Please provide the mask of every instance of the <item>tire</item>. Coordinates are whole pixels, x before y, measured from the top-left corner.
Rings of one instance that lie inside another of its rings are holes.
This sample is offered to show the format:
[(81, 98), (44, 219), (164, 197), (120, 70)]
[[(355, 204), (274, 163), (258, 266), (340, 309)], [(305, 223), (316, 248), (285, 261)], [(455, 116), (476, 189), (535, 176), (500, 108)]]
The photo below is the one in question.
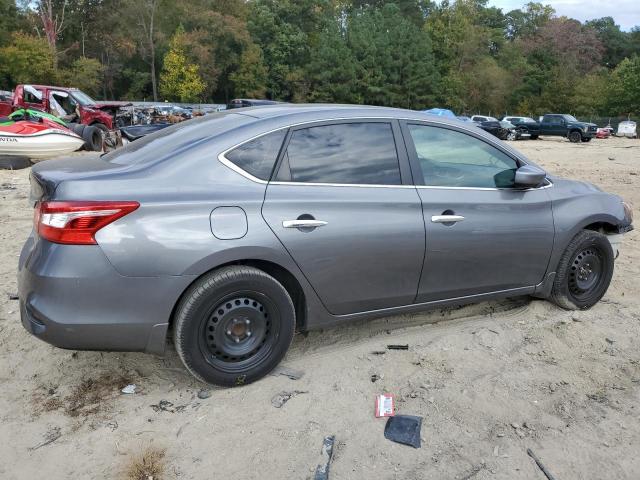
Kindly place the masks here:
[(110, 151), (116, 148), (116, 146), (109, 134), (109, 130), (104, 124), (98, 123), (91, 125), (98, 129), (102, 136), (102, 144), (104, 147), (105, 151)]
[(510, 141), (514, 141), (517, 140), (518, 136), (518, 134), (514, 132), (509, 132), (507, 135), (506, 140)]
[(580, 132), (578, 131), (571, 131), (568, 136), (569, 140), (573, 143), (578, 143), (580, 142), (582, 137)]
[(84, 147), (87, 151), (102, 151), (103, 147), (103, 138), (102, 131), (94, 126), (85, 126), (84, 131), (83, 129), (82, 137), (85, 142)]
[(174, 316), (174, 342), (177, 353), (189, 372), (203, 382), (226, 386), (238, 386), (253, 382), (263, 377), (276, 367), (286, 353), (294, 335), (296, 319), (294, 305), (286, 289), (275, 279), (261, 270), (247, 266), (228, 266), (205, 275), (199, 279), (185, 292), (176, 309)]
[(584, 137), (580, 140), (585, 143), (587, 142), (590, 142), (591, 141), (591, 137)]
[(614, 266), (614, 256), (612, 248), (605, 235), (595, 231), (583, 230), (572, 239), (562, 256), (557, 269), (551, 294), (551, 300), (562, 308), (569, 310), (588, 309), (597, 303), (607, 291), (613, 274)]
[(4, 169), (13, 170), (23, 169), (31, 166), (32, 164), (29, 158), (24, 156), (4, 155), (0, 155), (0, 169)]
[(66, 125), (76, 134), (81, 137), (83, 137), (83, 134), (86, 127), (87, 126), (83, 124), (71, 123), (70, 123)]
[(530, 137), (531, 140), (536, 140), (540, 137), (537, 135), (533, 135), (533, 133)]

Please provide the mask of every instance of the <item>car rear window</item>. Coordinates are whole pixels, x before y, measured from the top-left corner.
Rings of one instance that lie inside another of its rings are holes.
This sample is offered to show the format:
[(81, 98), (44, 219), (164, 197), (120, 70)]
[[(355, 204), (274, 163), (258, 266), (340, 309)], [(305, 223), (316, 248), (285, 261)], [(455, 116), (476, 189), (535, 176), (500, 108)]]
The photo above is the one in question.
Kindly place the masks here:
[(145, 136), (111, 152), (102, 156), (103, 160), (117, 164), (126, 165), (150, 163), (168, 158), (178, 154), (182, 151), (204, 141), (242, 125), (255, 120), (251, 117), (230, 113), (222, 112), (211, 114), (176, 124)]
[(401, 181), (398, 158), (391, 124), (380, 122), (361, 122), (326, 125), (300, 129), (293, 132), (287, 148), (284, 162), (290, 173), (286, 171), (284, 179), (278, 174), (278, 178), (296, 182), (319, 183), (400, 185)]
[(248, 173), (262, 180), (269, 180), (274, 166), (287, 131), (285, 128), (259, 137), (243, 144), (231, 151), (225, 154), (226, 159)]

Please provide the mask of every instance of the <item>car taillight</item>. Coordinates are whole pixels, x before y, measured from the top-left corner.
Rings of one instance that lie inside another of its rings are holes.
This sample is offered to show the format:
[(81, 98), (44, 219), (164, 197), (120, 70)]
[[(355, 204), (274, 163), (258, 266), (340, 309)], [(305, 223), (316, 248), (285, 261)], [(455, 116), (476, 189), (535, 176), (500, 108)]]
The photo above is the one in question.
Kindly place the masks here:
[(37, 203), (34, 214), (34, 224), (39, 236), (53, 243), (70, 244), (96, 244), (95, 235), (97, 231), (109, 224), (135, 210), (139, 207), (139, 203), (130, 201), (46, 201)]

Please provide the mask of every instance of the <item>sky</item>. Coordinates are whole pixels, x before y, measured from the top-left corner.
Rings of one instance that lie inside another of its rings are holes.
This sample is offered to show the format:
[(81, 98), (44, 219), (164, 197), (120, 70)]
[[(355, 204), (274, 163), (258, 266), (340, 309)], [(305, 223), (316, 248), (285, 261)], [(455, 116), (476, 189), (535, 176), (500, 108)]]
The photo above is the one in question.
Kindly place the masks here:
[[(557, 15), (570, 17), (582, 21), (609, 16), (613, 17), (615, 21), (624, 30), (628, 31), (634, 26), (640, 26), (640, 0), (583, 0), (537, 0), (541, 3), (551, 5), (556, 11)], [(530, 0), (489, 0), (489, 5), (501, 8), (505, 12), (521, 7), (526, 4)]]

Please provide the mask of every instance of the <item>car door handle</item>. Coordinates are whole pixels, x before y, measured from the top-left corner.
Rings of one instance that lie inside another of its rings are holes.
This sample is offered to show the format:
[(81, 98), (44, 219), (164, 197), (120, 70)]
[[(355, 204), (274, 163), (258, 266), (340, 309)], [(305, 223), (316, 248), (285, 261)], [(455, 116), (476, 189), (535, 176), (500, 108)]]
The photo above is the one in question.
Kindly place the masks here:
[(310, 228), (321, 227), (328, 224), (328, 222), (320, 220), (310, 219), (298, 219), (294, 220), (286, 220), (282, 222), (283, 228)]
[(460, 215), (435, 215), (431, 217), (431, 221), (434, 223), (453, 223), (462, 221), (466, 218), (465, 217)]

